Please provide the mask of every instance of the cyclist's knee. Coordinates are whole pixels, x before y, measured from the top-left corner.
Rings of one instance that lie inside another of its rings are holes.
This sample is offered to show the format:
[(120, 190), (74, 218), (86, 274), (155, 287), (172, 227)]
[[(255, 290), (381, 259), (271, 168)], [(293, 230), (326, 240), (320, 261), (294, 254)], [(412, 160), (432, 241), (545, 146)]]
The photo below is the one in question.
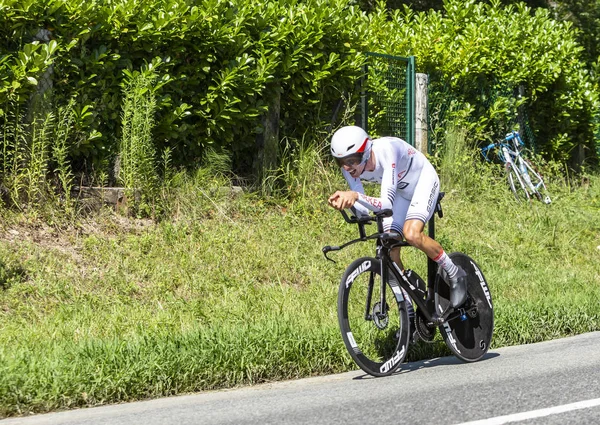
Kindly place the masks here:
[(413, 226), (405, 226), (404, 231), (404, 236), (406, 240), (410, 245), (418, 247), (422, 244), (423, 234), (422, 230), (417, 227)]

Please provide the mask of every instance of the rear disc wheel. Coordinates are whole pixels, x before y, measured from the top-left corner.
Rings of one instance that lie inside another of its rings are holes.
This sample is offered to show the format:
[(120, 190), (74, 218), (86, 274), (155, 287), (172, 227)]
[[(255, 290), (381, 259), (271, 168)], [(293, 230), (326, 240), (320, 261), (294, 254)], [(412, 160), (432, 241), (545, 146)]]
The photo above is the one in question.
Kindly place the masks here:
[[(456, 357), (467, 362), (473, 362), (482, 358), (487, 352), (492, 340), (494, 324), (494, 314), (492, 298), (486, 281), (478, 265), (467, 255), (460, 253), (451, 253), (450, 257), (456, 265), (462, 267), (467, 274), (467, 287), (468, 295), (467, 300), (461, 309), (464, 314), (446, 322), (439, 326), (440, 332), (446, 344)], [(444, 310), (449, 304), (449, 286), (438, 271), (435, 284), (437, 288), (441, 306)]]

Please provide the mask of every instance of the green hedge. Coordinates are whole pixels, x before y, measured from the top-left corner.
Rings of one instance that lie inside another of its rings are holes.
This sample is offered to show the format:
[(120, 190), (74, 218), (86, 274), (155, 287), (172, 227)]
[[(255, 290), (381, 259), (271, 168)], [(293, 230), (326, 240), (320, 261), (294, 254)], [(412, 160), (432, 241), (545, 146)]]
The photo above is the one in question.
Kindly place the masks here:
[[(241, 161), (252, 151), (255, 135), (261, 132), (258, 117), (266, 111), (274, 94), (280, 91), (284, 135), (300, 136), (317, 121), (330, 119), (332, 106), (344, 90), (353, 89), (362, 63), (359, 41), (366, 39), (364, 14), (344, 1), (233, 1), (211, 0), (196, 4), (186, 0), (143, 1), (123, 0), (114, 2), (67, 0), (22, 2), (11, 1), (0, 3), (0, 45), (5, 45), (0, 71), (0, 101), (5, 104), (8, 97), (18, 95), (21, 102), (35, 89), (35, 82), (50, 64), (54, 64), (54, 95), (59, 103), (75, 95), (78, 110), (88, 107), (92, 114), (79, 124), (88, 134), (72, 149), (75, 157), (87, 156), (98, 161), (114, 153), (119, 130), (123, 69), (138, 69), (158, 56), (166, 63), (161, 68), (165, 84), (158, 94), (159, 114), (155, 135), (158, 150), (167, 145), (173, 147), (179, 161), (193, 162), (207, 146), (214, 145), (233, 151)], [(40, 63), (40, 53), (45, 46), (31, 44), (40, 27), (50, 30), (57, 47), (50, 60)], [(17, 56), (27, 49), (38, 49), (35, 53), (22, 60)], [(17, 90), (11, 87), (16, 82), (22, 84)]]
[[(583, 49), (576, 41), (576, 33), (570, 23), (553, 21), (547, 9), (531, 9), (523, 3), (505, 7), (497, 0), (488, 3), (481, 3), (474, 0), (450, 0), (444, 2), (445, 8), (443, 12), (414, 13), (408, 9), (390, 14), (382, 11), (371, 15), (371, 28), (378, 28), (369, 41), (369, 48), (390, 53), (416, 55), (419, 72), (424, 72), (435, 76), (451, 89), (454, 98), (460, 106), (454, 117), (468, 117), (461, 123), (470, 126), (476, 139), (482, 139), (492, 130), (506, 132), (506, 127), (514, 122), (518, 107), (522, 107), (535, 133), (537, 144), (541, 151), (558, 159), (567, 159), (578, 144), (586, 146), (588, 155), (596, 155), (595, 131), (594, 114), (599, 111), (598, 86), (591, 77), (582, 59)], [(506, 92), (510, 93), (490, 102), (489, 92)], [(520, 86), (523, 98), (517, 97)]]
[[(354, 93), (363, 60), (361, 52), (372, 51), (402, 56), (416, 55), (418, 71), (440, 75), (461, 102), (455, 117), (467, 116), (475, 138), (484, 138), (492, 126), (503, 127), (520, 104), (526, 109), (544, 153), (564, 160), (580, 144), (594, 151), (594, 112), (598, 110), (598, 88), (589, 78), (571, 24), (553, 21), (546, 9), (533, 11), (523, 5), (504, 7), (497, 1), (487, 4), (469, 0), (446, 0), (444, 12), (385, 11), (384, 4), (368, 15), (345, 0), (276, 1), (238, 0), (208, 0), (197, 3), (187, 0), (160, 0), (156, 1), (0, 0), (0, 102), (5, 120), (22, 111), (32, 92), (45, 83), (44, 74), (52, 64), (53, 105), (60, 106), (75, 98), (75, 137), (70, 152), (77, 170), (85, 163), (106, 168), (117, 152), (121, 115), (123, 70), (136, 70), (158, 57), (162, 59), (154, 139), (157, 153), (172, 147), (174, 164), (194, 165), (208, 146), (232, 152), (237, 170), (249, 168), (257, 136), (262, 130), (259, 117), (267, 111), (275, 93), (281, 93), (281, 137), (299, 138), (322, 123), (330, 123), (334, 106), (344, 93)], [(523, 88), (525, 97), (517, 102), (509, 100), (490, 109), (472, 91), (492, 82)], [(34, 41), (41, 28), (51, 31), (51, 43)]]

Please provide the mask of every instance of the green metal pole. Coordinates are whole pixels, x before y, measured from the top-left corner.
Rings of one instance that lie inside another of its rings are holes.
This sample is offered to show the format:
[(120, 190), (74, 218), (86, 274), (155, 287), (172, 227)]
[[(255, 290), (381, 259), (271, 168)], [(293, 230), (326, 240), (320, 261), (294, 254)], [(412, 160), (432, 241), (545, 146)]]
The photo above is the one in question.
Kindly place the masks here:
[(416, 97), (415, 91), (416, 89), (416, 75), (415, 71), (416, 67), (416, 61), (415, 56), (410, 56), (408, 59), (406, 74), (407, 84), (407, 133), (408, 143), (415, 147), (415, 139), (416, 135), (415, 128), (415, 119)]
[(368, 65), (366, 64), (362, 66), (361, 87), (361, 126), (367, 133), (369, 132), (368, 125), (368, 92), (367, 87), (368, 69)]

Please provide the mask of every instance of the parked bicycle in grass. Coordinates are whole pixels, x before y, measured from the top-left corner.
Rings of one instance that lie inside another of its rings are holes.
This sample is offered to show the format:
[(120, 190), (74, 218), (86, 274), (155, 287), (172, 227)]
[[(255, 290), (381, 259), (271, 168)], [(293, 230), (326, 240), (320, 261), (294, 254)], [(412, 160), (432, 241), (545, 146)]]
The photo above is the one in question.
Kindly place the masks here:
[[(481, 358), (489, 347), (493, 326), (493, 311), (489, 290), (480, 270), (472, 260), (463, 254), (456, 253), (448, 255), (434, 238), (433, 217), (436, 207), (441, 214), (438, 176), (426, 157), (403, 140), (393, 137), (385, 137), (372, 140), (361, 127), (349, 126), (337, 130), (331, 141), (331, 151), (351, 189), (347, 191), (337, 191), (327, 199), (330, 206), (341, 211), (347, 222), (359, 224), (360, 238), (338, 247), (324, 247), (324, 255), (360, 241), (377, 240), (377, 257), (357, 259), (346, 271), (340, 286), (338, 301), (338, 317), (343, 338), (350, 355), (365, 372), (378, 376), (391, 374), (400, 364), (406, 354), (409, 340), (413, 338), (412, 326), (424, 340), (432, 340), (436, 327), (440, 328), (445, 339), (454, 353), (462, 359), (471, 361)], [(427, 287), (414, 272), (405, 269), (400, 258), (400, 247), (415, 246), (427, 255), (429, 268)], [(381, 197), (365, 196), (361, 180), (381, 183)], [(367, 237), (364, 225), (377, 221), (377, 233)], [(423, 230), (428, 221), (430, 225), (428, 235)], [(344, 211), (350, 208), (353, 212), (352, 218)], [(418, 307), (415, 314), (413, 300)]]
[(533, 196), (545, 204), (551, 204), (551, 199), (549, 193), (542, 178), (529, 161), (522, 156), (522, 150), (524, 144), (518, 132), (513, 131), (506, 135), (502, 141), (495, 142), (481, 148), (481, 152), (486, 160), (491, 161), (488, 156), (490, 151), (494, 151), (499, 159), (503, 162), (508, 180), (509, 186), (515, 197), (518, 201), (524, 200), (529, 202)]

